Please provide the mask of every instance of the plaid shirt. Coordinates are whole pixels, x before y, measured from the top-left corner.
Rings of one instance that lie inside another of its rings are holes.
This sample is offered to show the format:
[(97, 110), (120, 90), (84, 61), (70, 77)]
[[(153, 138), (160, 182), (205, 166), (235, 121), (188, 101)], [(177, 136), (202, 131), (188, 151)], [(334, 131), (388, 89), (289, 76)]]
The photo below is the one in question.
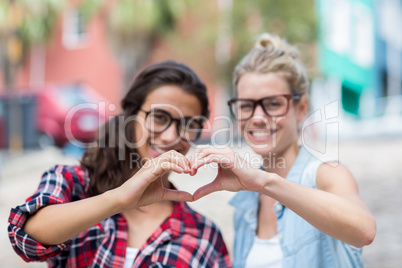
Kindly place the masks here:
[[(47, 260), (49, 267), (123, 267), (127, 244), (127, 222), (120, 213), (104, 220), (68, 241), (62, 244), (47, 247), (40, 244), (23, 231), (23, 226), (29, 215), (34, 213), (44, 206), (75, 201), (85, 198), (89, 183), (89, 178), (86, 170), (78, 166), (64, 166), (60, 165), (51, 169), (44, 174), (36, 193), (28, 199), (26, 203), (11, 210), (8, 229), (9, 237), (14, 250), (26, 261), (42, 261)], [(195, 212), (184, 202), (175, 202), (172, 214), (165, 220), (140, 249), (132, 267), (231, 267), (227, 249), (217, 226), (203, 216)]]

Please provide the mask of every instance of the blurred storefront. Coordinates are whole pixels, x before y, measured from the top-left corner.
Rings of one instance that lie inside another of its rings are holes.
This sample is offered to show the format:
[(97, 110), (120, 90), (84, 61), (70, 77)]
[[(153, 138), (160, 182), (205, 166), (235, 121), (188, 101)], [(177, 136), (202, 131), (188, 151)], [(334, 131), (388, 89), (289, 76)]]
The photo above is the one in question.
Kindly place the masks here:
[(349, 114), (356, 115), (360, 117), (369, 117), (381, 114), (385, 109), (382, 98), (387, 97), (397, 97), (402, 94), (401, 87), (402, 70), (401, 66), (402, 58), (402, 37), (401, 30), (402, 0), (318, 0), (317, 8), (320, 24), (320, 32), (319, 45), (320, 49), (319, 66), (325, 78), (334, 80), (338, 80), (340, 97), (343, 110)]
[[(312, 91), (316, 106), (323, 102), (339, 101), (339, 116), (343, 117), (351, 126), (357, 122), (357, 127), (361, 122), (370, 124), (375, 128), (387, 128), (391, 126), (380, 126), (373, 120), (386, 121), (390, 118), (400, 121), (402, 114), (402, 36), (401, 32), (402, 0), (317, 0), (316, 4), (320, 27), (319, 42), (319, 60), (318, 65), (323, 77), (314, 81)], [(351, 132), (356, 132), (355, 128), (351, 127)]]

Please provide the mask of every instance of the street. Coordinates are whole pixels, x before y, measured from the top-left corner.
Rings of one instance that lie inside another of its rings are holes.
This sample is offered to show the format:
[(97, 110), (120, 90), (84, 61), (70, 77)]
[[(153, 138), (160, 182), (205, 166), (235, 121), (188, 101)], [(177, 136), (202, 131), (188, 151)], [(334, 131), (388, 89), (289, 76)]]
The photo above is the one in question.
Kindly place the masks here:
[[(402, 156), (402, 139), (393, 138), (389, 140), (372, 139), (341, 141), (339, 145), (339, 153), (340, 161), (349, 168), (357, 180), (362, 198), (366, 202), (377, 221), (377, 236), (372, 244), (364, 248), (364, 260), (366, 268), (398, 268), (402, 262), (402, 230), (398, 226), (402, 225), (401, 209), (402, 205), (402, 196), (400, 192), (402, 188), (401, 162)], [(3, 165), (0, 175), (0, 209), (1, 221), (0, 226), (3, 230), (0, 234), (0, 267), (46, 267), (45, 263), (37, 263), (27, 264), (18, 257), (13, 251), (7, 235), (7, 218), (11, 207), (21, 204), (35, 189), (43, 172), (55, 164), (78, 164), (77, 160), (64, 155), (54, 147), (43, 151), (34, 151), (18, 156), (13, 156), (8, 159), (3, 155)], [(209, 195), (189, 205), (216, 222), (221, 229), (225, 240), (231, 251), (233, 241), (233, 234), (232, 219), (233, 209), (227, 203), (234, 194), (229, 192), (219, 192)], [(201, 168), (198, 173), (193, 179), (184, 175), (172, 175), (172, 181), (178, 188), (193, 192), (199, 187), (209, 182), (215, 177), (216, 171), (213, 167)], [(243, 154), (250, 151), (246, 148), (238, 148), (239, 153)]]

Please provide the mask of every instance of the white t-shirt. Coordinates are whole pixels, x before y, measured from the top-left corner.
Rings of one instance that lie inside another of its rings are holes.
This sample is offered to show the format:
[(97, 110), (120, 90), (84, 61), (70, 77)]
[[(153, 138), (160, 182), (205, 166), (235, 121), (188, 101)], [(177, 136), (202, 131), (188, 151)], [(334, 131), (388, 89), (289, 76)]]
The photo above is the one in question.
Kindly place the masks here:
[(277, 235), (269, 239), (261, 239), (255, 236), (253, 244), (246, 261), (246, 268), (282, 268), (282, 260), (283, 256), (280, 244), (279, 236)]
[(138, 248), (128, 247), (126, 249), (126, 253), (125, 260), (123, 268), (132, 268), (133, 266), (134, 260), (139, 251), (139, 249)]

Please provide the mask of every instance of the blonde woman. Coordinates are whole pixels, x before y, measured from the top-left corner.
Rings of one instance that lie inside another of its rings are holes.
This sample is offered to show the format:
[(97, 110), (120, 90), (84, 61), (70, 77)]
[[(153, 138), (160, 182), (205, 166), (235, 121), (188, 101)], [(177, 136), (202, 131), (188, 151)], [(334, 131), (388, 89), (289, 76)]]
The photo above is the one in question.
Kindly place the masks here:
[(351, 268), (362, 267), (361, 247), (371, 244), (376, 234), (376, 223), (359, 194), (355, 179), (345, 166), (336, 162), (324, 162), (312, 156), (298, 143), (299, 133), (299, 125), (305, 117), (308, 109), (308, 79), (296, 49), (276, 36), (264, 33), (258, 40), (256, 45), (241, 61), (236, 67), (234, 73), (234, 86), (236, 90), (236, 97), (229, 100), (229, 105), (234, 117), (240, 124), (243, 137), (252, 149), (263, 158), (263, 165), (261, 169), (252, 168), (230, 148), (217, 148), (209, 146), (198, 146), (193, 159), (192, 174), (203, 165), (214, 162), (220, 164), (217, 177), (213, 182), (201, 188), (194, 193), (195, 200), (218, 190), (241, 191), (230, 202), (235, 208), (235, 224), (234, 267), (268, 267)]

